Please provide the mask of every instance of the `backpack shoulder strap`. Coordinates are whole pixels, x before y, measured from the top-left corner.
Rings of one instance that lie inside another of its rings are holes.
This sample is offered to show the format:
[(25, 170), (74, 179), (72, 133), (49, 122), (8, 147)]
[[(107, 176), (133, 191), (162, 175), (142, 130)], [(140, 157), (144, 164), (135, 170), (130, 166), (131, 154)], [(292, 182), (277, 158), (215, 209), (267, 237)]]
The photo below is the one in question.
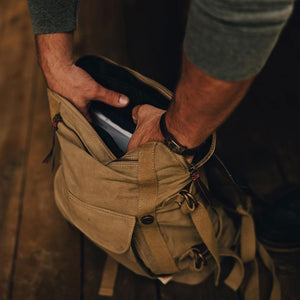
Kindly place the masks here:
[(99, 290), (98, 293), (101, 296), (109, 296), (109, 297), (113, 296), (115, 283), (117, 276), (118, 268), (118, 264), (111, 256), (107, 255), (105, 263)]
[[(138, 221), (139, 226), (152, 255), (152, 261), (155, 262), (151, 269), (157, 275), (177, 273), (178, 269), (163, 237), (156, 219), (156, 207), (158, 183), (155, 165), (155, 151), (157, 143), (155, 142), (151, 142), (139, 147), (138, 157), (139, 161), (138, 166), (138, 181), (139, 191), (138, 214)], [(146, 217), (152, 221), (148, 222), (144, 222)]]
[(209, 216), (207, 211), (203, 204), (199, 201), (197, 208), (191, 213), (191, 217), (197, 231), (200, 237), (206, 246), (210, 253), (214, 259), (217, 267), (215, 277), (215, 285), (218, 285), (220, 274), (220, 258), (219, 254), (218, 243), (215, 236), (215, 232)]

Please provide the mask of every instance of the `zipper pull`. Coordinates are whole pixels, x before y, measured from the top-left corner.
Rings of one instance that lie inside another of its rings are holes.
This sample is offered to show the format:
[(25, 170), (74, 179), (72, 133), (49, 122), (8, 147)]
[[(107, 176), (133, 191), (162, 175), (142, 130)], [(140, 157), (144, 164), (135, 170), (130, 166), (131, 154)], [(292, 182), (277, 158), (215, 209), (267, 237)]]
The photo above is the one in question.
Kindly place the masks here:
[(199, 169), (196, 168), (194, 164), (190, 167), (191, 177), (192, 181), (196, 184), (197, 190), (199, 193), (202, 199), (205, 200), (206, 204), (211, 205), (210, 195), (209, 191), (205, 185), (201, 180)]
[(62, 117), (61, 117), (60, 113), (57, 113), (54, 117), (52, 121), (52, 145), (50, 150), (46, 157), (44, 158), (43, 163), (48, 163), (52, 157), (52, 170), (54, 169), (54, 165), (55, 161), (54, 153), (56, 137), (56, 132), (58, 128), (58, 123), (62, 121)]

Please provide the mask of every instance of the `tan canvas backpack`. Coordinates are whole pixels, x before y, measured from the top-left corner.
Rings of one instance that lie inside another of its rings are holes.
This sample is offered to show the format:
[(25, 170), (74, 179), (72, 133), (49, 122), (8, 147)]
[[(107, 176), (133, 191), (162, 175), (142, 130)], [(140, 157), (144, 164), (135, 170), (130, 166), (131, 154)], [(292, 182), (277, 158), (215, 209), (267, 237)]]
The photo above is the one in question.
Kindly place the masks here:
[[(101, 139), (90, 124), (69, 101), (48, 89), (51, 116), (53, 120), (61, 150), (60, 162), (55, 178), (55, 201), (62, 215), (109, 255), (100, 289), (101, 295), (112, 295), (117, 268), (115, 261), (122, 264), (137, 274), (163, 281), (171, 280), (189, 284), (198, 284), (214, 273), (216, 286), (218, 284), (221, 270), (221, 262), (224, 257), (232, 257), (235, 263), (225, 283), (235, 291), (239, 288), (244, 277), (244, 264), (249, 262), (252, 267), (252, 275), (245, 289), (245, 299), (259, 300), (259, 287), (257, 259), (257, 253), (274, 277), (270, 300), (280, 299), (280, 290), (271, 258), (256, 239), (254, 225), (251, 213), (251, 197), (239, 188), (218, 157), (214, 154), (216, 138), (213, 134), (209, 150), (205, 156), (191, 169), (183, 157), (169, 150), (162, 142), (151, 142), (139, 147), (119, 158), (115, 156)], [(169, 100), (173, 94), (164, 87), (134, 71), (125, 68), (134, 76), (144, 83), (159, 91)]]

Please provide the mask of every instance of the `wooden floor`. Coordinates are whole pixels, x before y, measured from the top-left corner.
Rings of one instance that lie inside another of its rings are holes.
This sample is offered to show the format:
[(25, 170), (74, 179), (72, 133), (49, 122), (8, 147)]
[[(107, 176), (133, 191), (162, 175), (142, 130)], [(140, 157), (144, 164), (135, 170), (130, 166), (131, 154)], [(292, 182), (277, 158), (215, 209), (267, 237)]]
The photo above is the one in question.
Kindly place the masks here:
[[(8, 1), (0, 0), (0, 214), (0, 299), (80, 300), (103, 299), (97, 295), (105, 254), (65, 222), (54, 205), (51, 166), (40, 163), (51, 146), (51, 128), (45, 89), (45, 83), (36, 63), (34, 44), (26, 1), (12, 0)], [(287, 183), (300, 183), (300, 128), (299, 124), (300, 94), (299, 86), (300, 52), (299, 32), (300, 24), (298, 8), (262, 74), (258, 77), (245, 100), (219, 131), (219, 152), (238, 172), (242, 174), (257, 193), (264, 195)], [(126, 64), (172, 88), (177, 84), (181, 45), (188, 1), (172, 0), (130, 0), (91, 0), (82, 2), (80, 18), (80, 29), (75, 38), (75, 51), (77, 56), (89, 53), (105, 55), (121, 63)], [(172, 283), (165, 286), (136, 275), (120, 266), (114, 299), (147, 299), (151, 300), (200, 299), (204, 300), (223, 299), (238, 299), (237, 295), (223, 285), (215, 289), (211, 279), (200, 285), (194, 287)], [(273, 254), (281, 283), (283, 300), (300, 299), (299, 280), (299, 254)]]

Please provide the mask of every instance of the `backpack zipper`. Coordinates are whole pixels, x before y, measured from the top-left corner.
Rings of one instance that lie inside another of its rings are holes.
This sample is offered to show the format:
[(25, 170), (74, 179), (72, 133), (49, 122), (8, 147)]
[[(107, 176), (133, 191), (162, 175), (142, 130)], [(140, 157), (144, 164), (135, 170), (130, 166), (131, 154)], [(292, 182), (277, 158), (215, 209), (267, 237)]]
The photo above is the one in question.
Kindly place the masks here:
[(52, 171), (54, 168), (55, 162), (55, 158), (54, 151), (56, 143), (56, 132), (58, 129), (58, 125), (60, 122), (64, 124), (69, 130), (75, 134), (84, 149), (88, 154), (92, 156), (79, 135), (78, 135), (76, 131), (67, 125), (63, 120), (60, 113), (58, 113), (53, 117), (52, 122), (52, 143), (51, 148), (49, 152), (45, 158), (44, 157), (43, 163), (48, 163), (52, 157)]
[(52, 157), (52, 170), (54, 169), (55, 161), (55, 157), (54, 152), (56, 141), (56, 132), (58, 128), (58, 123), (62, 121), (61, 115), (60, 114), (56, 114), (53, 119), (52, 122), (52, 144), (50, 150), (46, 156), (43, 160), (42, 162), (44, 163), (48, 163)]
[(212, 200), (213, 198), (211, 194), (205, 185), (200, 178), (201, 178), (199, 169), (197, 167), (195, 164), (192, 164), (189, 169), (190, 173), (190, 176), (193, 182), (195, 183), (197, 190), (199, 193), (203, 201), (204, 200), (206, 204), (207, 205), (211, 206), (212, 204)]

